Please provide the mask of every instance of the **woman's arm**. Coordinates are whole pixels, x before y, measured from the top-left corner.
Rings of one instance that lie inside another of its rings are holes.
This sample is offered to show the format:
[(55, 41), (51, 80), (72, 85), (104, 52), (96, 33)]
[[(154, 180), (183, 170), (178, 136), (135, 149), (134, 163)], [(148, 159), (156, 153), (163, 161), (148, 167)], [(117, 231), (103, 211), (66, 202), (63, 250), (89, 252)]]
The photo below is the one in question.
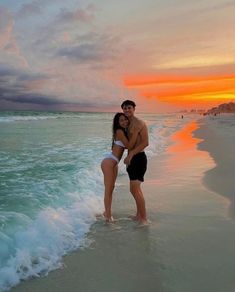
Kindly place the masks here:
[(127, 149), (130, 150), (134, 147), (135, 143), (136, 143), (137, 137), (139, 133), (138, 131), (134, 131), (129, 141), (128, 139), (127, 139), (123, 131), (119, 129), (116, 132), (116, 139), (122, 141), (122, 142)]

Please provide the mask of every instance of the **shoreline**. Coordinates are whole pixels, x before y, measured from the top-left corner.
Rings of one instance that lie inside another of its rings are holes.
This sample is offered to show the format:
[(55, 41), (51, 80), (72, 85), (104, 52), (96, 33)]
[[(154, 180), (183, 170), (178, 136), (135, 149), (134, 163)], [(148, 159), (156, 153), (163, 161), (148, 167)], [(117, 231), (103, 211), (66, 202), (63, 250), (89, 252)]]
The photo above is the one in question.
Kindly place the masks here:
[(172, 136), (173, 143), (169, 146), (166, 152), (150, 159), (143, 190), (146, 201), (148, 216), (151, 222), (150, 226), (139, 228), (136, 223), (128, 219), (128, 215), (136, 210), (134, 202), (129, 192), (129, 182), (127, 176), (118, 177), (117, 186), (114, 194), (113, 211), (114, 218), (118, 218), (117, 223), (113, 224), (105, 224), (103, 220), (98, 220), (91, 228), (86, 238), (91, 244), (68, 255), (63, 258), (63, 268), (51, 272), (46, 277), (28, 280), (20, 284), (11, 290), (17, 292), (40, 292), (44, 291), (53, 292), (67, 291), (106, 292), (140, 292), (145, 291), (147, 286), (149, 292), (193, 292), (204, 291), (206, 286), (207, 292), (231, 291), (235, 284), (234, 273), (234, 262), (231, 256), (235, 251), (235, 243), (234, 222), (227, 215), (228, 200), (202, 184), (202, 179), (212, 168), (217, 167), (207, 151), (198, 148), (203, 144), (202, 139), (206, 133), (201, 131), (202, 125), (201, 120), (199, 130), (197, 121), (191, 121)]
[(211, 190), (216, 193), (230, 200), (229, 212), (229, 216), (235, 221), (235, 192), (234, 194), (235, 186), (235, 147), (234, 149), (235, 141), (235, 132), (232, 136), (233, 131), (235, 127), (230, 131), (223, 131), (218, 129), (218, 122), (223, 118), (229, 118), (225, 116), (218, 116), (220, 117), (209, 119), (201, 119), (199, 122), (200, 128), (194, 132), (194, 136), (204, 140), (197, 145), (199, 150), (207, 151), (213, 159), (215, 163), (214, 167), (205, 172), (203, 179), (203, 183)]

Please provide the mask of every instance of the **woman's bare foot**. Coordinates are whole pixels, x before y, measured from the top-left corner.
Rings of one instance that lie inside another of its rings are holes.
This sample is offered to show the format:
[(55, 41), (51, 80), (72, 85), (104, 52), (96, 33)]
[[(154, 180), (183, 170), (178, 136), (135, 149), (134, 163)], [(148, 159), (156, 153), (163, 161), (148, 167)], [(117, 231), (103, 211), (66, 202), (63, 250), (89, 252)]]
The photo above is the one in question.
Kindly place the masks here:
[(106, 212), (104, 211), (102, 215), (106, 222), (111, 223), (109, 222), (114, 222), (114, 220), (112, 216), (108, 217), (106, 216)]
[(115, 222), (114, 218), (111, 216), (110, 218), (106, 218), (105, 216), (105, 220), (107, 223), (111, 223)]
[(104, 218), (104, 216), (105, 218), (104, 213), (99, 213), (95, 214), (95, 217), (98, 218)]

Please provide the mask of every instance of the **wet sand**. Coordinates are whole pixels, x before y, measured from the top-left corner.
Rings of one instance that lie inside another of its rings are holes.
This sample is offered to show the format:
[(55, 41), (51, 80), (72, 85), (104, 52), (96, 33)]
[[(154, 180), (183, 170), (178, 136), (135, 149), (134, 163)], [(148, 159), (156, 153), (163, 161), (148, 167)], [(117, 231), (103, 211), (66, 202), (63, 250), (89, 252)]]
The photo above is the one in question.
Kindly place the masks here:
[(203, 142), (199, 144), (199, 149), (209, 151), (211, 156), (215, 162), (215, 166), (211, 169), (207, 171), (202, 181), (212, 190), (224, 196), (230, 200), (229, 214), (235, 221), (235, 146), (235, 115), (223, 115), (216, 117), (209, 117), (205, 120), (201, 120), (200, 125), (200, 129), (197, 130), (195, 134), (203, 139), (203, 137), (207, 137)]
[[(193, 121), (172, 137), (174, 143), (168, 148), (167, 152), (150, 160), (143, 190), (145, 195), (148, 214), (151, 224), (147, 227), (140, 227), (134, 222), (128, 219), (128, 215), (135, 212), (133, 199), (129, 193), (127, 176), (119, 177), (114, 197), (113, 214), (117, 221), (113, 224), (105, 224), (101, 218), (93, 225), (87, 237), (91, 242), (89, 246), (64, 257), (64, 267), (50, 273), (47, 277), (29, 280), (11, 290), (16, 292), (61, 291), (77, 291), (88, 292), (92, 291), (113, 292), (156, 292), (160, 291), (169, 292), (210, 292), (233, 291), (235, 284), (235, 224), (230, 211), (233, 184), (226, 183), (227, 191), (223, 193), (219, 188), (212, 188), (218, 179), (218, 173), (210, 173), (220, 164), (218, 160), (223, 160), (223, 156), (216, 158), (207, 152), (214, 153), (212, 149), (216, 143), (206, 144), (207, 139), (213, 141), (215, 133), (206, 130), (207, 120), (202, 120), (198, 131), (198, 123)], [(229, 169), (234, 172), (234, 163)]]

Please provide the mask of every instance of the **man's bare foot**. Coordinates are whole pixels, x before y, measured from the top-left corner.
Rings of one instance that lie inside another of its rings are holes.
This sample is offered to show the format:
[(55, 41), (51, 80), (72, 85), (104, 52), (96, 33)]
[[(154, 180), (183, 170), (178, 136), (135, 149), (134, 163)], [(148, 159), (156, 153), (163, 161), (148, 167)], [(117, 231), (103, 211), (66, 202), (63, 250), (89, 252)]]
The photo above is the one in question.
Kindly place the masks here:
[(152, 222), (150, 220), (146, 219), (140, 219), (138, 220), (139, 222), (139, 226), (147, 226)]

